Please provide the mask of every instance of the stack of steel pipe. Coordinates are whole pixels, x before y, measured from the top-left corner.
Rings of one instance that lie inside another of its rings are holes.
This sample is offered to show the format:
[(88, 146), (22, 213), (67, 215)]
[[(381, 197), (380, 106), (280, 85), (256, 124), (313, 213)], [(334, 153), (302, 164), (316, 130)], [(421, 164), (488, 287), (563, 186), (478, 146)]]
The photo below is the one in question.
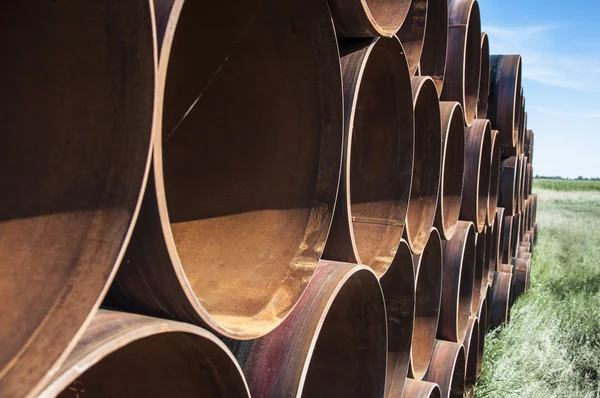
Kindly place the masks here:
[(481, 368), (486, 331), (509, 320), (510, 305), (530, 287), (531, 252), (537, 240), (537, 196), (532, 193), (534, 134), (527, 126), (519, 55), (489, 55), (492, 38), (482, 31), (478, 0), (328, 0), (201, 3), (188, 0), (160, 0), (52, 2), (24, 1), (0, 6), (10, 56), (1, 64), (1, 180), (7, 188), (0, 198), (0, 347), (0, 397), (202, 397), (454, 397), (471, 396)]

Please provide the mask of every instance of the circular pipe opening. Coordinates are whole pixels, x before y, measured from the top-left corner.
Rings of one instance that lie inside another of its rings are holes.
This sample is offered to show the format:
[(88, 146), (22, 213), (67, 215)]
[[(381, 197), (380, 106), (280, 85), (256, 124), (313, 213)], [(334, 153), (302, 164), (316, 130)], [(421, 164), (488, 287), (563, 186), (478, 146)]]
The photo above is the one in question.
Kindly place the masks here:
[(442, 91), (446, 69), (447, 48), (448, 34), (448, 4), (447, 0), (428, 0), (427, 7), (426, 25), (421, 56), (419, 61), (420, 75), (425, 76), (430, 76), (434, 81), (439, 97)]
[(428, 6), (429, 0), (412, 0), (407, 14), (401, 26), (396, 35), (404, 47), (411, 75), (414, 76), (417, 71), (422, 54), (426, 30), (426, 26), (428, 15)]
[(516, 213), (517, 207), (516, 199), (518, 163), (518, 159), (516, 156), (512, 156), (502, 161), (501, 172), (501, 176), (499, 198), (499, 206), (503, 207), (508, 215), (512, 215)]
[(447, 79), (445, 79), (442, 95), (442, 99), (459, 101), (463, 107), (466, 125), (470, 126), (477, 114), (481, 59), (481, 25), (479, 5), (476, 0), (454, 0), (449, 3), (448, 8), (449, 29), (448, 34), (448, 56), (446, 70)]
[(473, 292), (475, 265), (475, 232), (471, 222), (459, 221), (457, 225), (457, 229), (453, 238), (445, 243), (443, 254), (442, 303), (437, 338), (456, 342), (463, 341), (469, 317), (471, 313), (471, 305)]
[(467, 390), (475, 386), (477, 379), (477, 364), (479, 348), (479, 320), (475, 317), (470, 317), (469, 324), (464, 343), (464, 347), (466, 355), (465, 387)]
[[(318, 0), (313, 3), (281, 2), (273, 0), (258, 4), (239, 2), (214, 4), (208, 14), (204, 2), (176, 1), (171, 14), (163, 4), (159, 11), (169, 15), (159, 66), (159, 75), (164, 86), (162, 137), (155, 142), (153, 162), (156, 199), (149, 194), (144, 228), (137, 228), (137, 243), (125, 261), (130, 272), (145, 279), (120, 277), (119, 286), (130, 301), (154, 313), (206, 325), (226, 336), (239, 339), (255, 338), (271, 331), (284, 319), (302, 294), (321, 256), (329, 230), (338, 187), (342, 152), (343, 118), (342, 88), (337, 44), (327, 4)], [(147, 275), (150, 263), (158, 276)], [(214, 37), (199, 46), (199, 38)], [(222, 22), (225, 15), (228, 22), (224, 32)]]
[(441, 340), (437, 340), (433, 355), (432, 356), (430, 368), (426, 377), (427, 381), (438, 383), (443, 397), (450, 398), (463, 398), (465, 390), (465, 379), (466, 359), (464, 347), (460, 344)]
[(492, 287), (492, 296), (490, 308), (490, 324), (491, 328), (495, 328), (504, 323), (508, 323), (509, 319), (509, 313), (510, 291), (512, 278), (512, 274), (508, 272), (496, 272), (494, 276), (494, 281)]
[(480, 53), (481, 58), (480, 65), (480, 72), (479, 89), (477, 103), (477, 119), (487, 119), (488, 107), (488, 100), (490, 88), (490, 60), (489, 39), (487, 33), (482, 32), (481, 36)]
[(248, 388), (238, 364), (225, 345), (213, 335), (195, 326), (166, 320), (104, 310), (100, 310), (76, 347), (40, 397), (72, 397), (80, 395), (91, 398), (147, 396), (168, 397), (175, 392), (178, 397), (194, 397), (200, 390), (205, 397), (249, 397)]
[(241, 342), (240, 353), (247, 357), (243, 366), (252, 396), (262, 397), (269, 396), (279, 397), (288, 396), (342, 396), (347, 397), (383, 396), (386, 376), (386, 325), (384, 299), (377, 278), (369, 268), (351, 264), (322, 261), (298, 304), (282, 325), (264, 337), (253, 341)]
[(520, 240), (520, 233), (521, 217), (518, 213), (512, 217), (511, 241), (510, 246), (511, 252), (507, 262), (505, 263), (511, 264), (511, 258), (517, 256)]
[[(386, 273), (380, 279), (380, 284), (385, 298), (388, 332), (388, 345), (386, 388), (386, 397), (393, 391), (402, 393), (409, 366), (415, 308), (415, 275), (410, 248), (403, 239), (398, 247), (393, 261)], [(441, 274), (441, 266), (437, 273)]]
[(512, 256), (512, 250), (513, 252), (512, 245), (513, 239), (512, 235), (513, 229), (513, 216), (509, 216), (504, 217), (503, 226), (502, 241), (501, 245), (502, 249), (502, 261), (498, 266), (502, 264), (510, 263)]
[(491, 274), (494, 269), (495, 271), (495, 258), (497, 258), (497, 254), (492, 253), (495, 251), (495, 239), (497, 238), (496, 234), (495, 219), (491, 227), (488, 227), (485, 233), (485, 248), (484, 271), (484, 281), (482, 282), (482, 286), (481, 291), (483, 296), (486, 289), (491, 283)]
[(329, 0), (328, 2), (335, 25), (337, 36), (345, 38), (374, 37), (382, 36), (391, 37), (396, 33), (405, 19), (409, 11), (411, 4), (411, 0), (356, 0), (349, 2), (338, 0)]
[(473, 291), (471, 305), (471, 314), (475, 314), (477, 311), (482, 291), (484, 291), (488, 283), (486, 273), (489, 271), (486, 265), (486, 252), (488, 228), (484, 227), (483, 231), (479, 233), (476, 233), (475, 244), (475, 263), (474, 274)]
[(404, 396), (400, 392), (400, 396), (412, 397), (419, 398), (441, 398), (441, 393), (438, 385), (437, 384), (424, 381), (420, 381), (411, 379), (406, 379), (406, 385), (404, 391)]
[(503, 255), (502, 248), (503, 237), (504, 229), (504, 208), (498, 207), (496, 211), (496, 218), (494, 222), (493, 229), (493, 236), (492, 241), (493, 248), (491, 252), (493, 256), (491, 260), (490, 273), (490, 285), (493, 277), (493, 271), (501, 264)]
[(434, 346), (440, 314), (440, 306), (442, 283), (442, 250), (440, 236), (436, 229), (433, 229), (428, 242), (421, 255), (412, 256), (416, 278), (414, 321), (411, 349), (410, 374), (412, 378), (422, 379), (427, 370)]
[(489, 120), (475, 120), (471, 126), (467, 129), (466, 136), (465, 173), (463, 193), (469, 193), (463, 196), (460, 214), (461, 219), (473, 222), (476, 228), (476, 232), (481, 232), (486, 224), (490, 182), (490, 169), (492, 142), (491, 141), (491, 130)]
[(490, 173), (489, 186), (488, 209), (486, 218), (488, 226), (491, 226), (496, 216), (496, 211), (498, 204), (500, 180), (501, 158), (501, 152), (499, 140), (499, 132), (496, 130), (492, 130), (491, 133), (492, 140), (491, 151)]
[(22, 1), (3, 5), (0, 15), (4, 32), (10, 39), (4, 45), (9, 54), (0, 65), (2, 138), (0, 153), (1, 181), (5, 187), (0, 198), (0, 292), (0, 317), (4, 326), (0, 329), (0, 391), (6, 396), (25, 396), (30, 388), (45, 380), (50, 369), (60, 363), (72, 348), (80, 330), (89, 321), (91, 312), (98, 307), (113, 277), (138, 214), (141, 195), (148, 173), (155, 104), (155, 55), (153, 15), (149, 2), (125, 2), (110, 0), (98, 5), (96, 1), (54, 2)]
[(442, 160), (441, 182), (435, 221), (435, 225), (445, 241), (451, 239), (454, 233), (460, 212), (462, 200), (465, 157), (465, 133), (463, 113), (462, 108), (458, 102), (440, 102), (440, 106), (442, 126)]
[(441, 131), (440, 108), (436, 90), (432, 79), (428, 77), (414, 77), (412, 81), (412, 85), (415, 131), (415, 143), (412, 184), (408, 209), (405, 233), (413, 253), (420, 254), (428, 240), (430, 232), (434, 222), (439, 192), (441, 167)]
[(403, 233), (410, 193), (413, 159), (413, 131), (411, 83), (407, 65), (401, 45), (397, 38), (388, 39), (384, 38), (371, 41), (361, 40), (341, 45), (341, 58), (346, 110), (346, 132), (345, 157), (336, 211), (324, 254), (324, 258), (368, 265), (380, 276), (390, 267)]
[(509, 156), (516, 154), (518, 126), (518, 108), (520, 104), (521, 82), (521, 55), (490, 55), (490, 91), (488, 112), (488, 116), (495, 129), (499, 130), (501, 144)]

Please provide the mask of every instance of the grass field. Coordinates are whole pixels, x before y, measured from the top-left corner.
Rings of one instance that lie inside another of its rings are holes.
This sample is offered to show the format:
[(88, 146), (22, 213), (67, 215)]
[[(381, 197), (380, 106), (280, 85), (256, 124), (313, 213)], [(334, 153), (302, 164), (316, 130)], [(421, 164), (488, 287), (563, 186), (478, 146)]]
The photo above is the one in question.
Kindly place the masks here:
[[(538, 220), (540, 235), (535, 249), (532, 270), (532, 287), (529, 294), (519, 299), (513, 308), (511, 322), (508, 327), (490, 332), (486, 344), (482, 377), (476, 389), (476, 398), (501, 397), (548, 397), (583, 398), (600, 397), (600, 191), (600, 182), (560, 181), (543, 180), (534, 182), (534, 191), (538, 193)], [(582, 186), (593, 192), (583, 192)]]

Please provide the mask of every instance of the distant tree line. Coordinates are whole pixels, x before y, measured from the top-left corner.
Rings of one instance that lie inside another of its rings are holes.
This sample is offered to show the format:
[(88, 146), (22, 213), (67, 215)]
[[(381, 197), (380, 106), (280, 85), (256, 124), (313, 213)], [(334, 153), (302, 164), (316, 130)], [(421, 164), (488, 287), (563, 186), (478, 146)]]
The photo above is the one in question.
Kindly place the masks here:
[(570, 180), (591, 181), (600, 181), (600, 177), (596, 177), (588, 178), (581, 176), (580, 176), (576, 178), (567, 178), (559, 176), (541, 176), (536, 174), (534, 177), (536, 179), (560, 180)]

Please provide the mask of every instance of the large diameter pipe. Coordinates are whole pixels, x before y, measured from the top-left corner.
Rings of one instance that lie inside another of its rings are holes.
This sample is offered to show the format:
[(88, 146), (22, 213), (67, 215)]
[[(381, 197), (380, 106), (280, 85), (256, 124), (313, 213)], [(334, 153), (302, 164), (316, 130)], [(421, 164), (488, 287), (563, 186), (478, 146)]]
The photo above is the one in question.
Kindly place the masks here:
[(415, 130), (415, 143), (412, 184), (404, 234), (414, 254), (420, 254), (428, 240), (430, 232), (434, 222), (439, 192), (441, 167), (441, 123), (439, 102), (433, 80), (429, 77), (414, 77), (412, 81), (412, 86)]
[[(162, 137), (155, 139), (152, 171), (138, 223), (120, 271), (113, 285), (113, 300), (126, 309), (202, 325), (230, 338), (247, 339), (264, 335), (281, 323), (301, 296), (320, 259), (330, 227), (338, 187), (343, 141), (343, 104), (338, 48), (327, 4), (316, 0), (312, 3), (267, 1), (259, 4), (239, 2), (215, 3), (208, 14), (204, 2), (176, 0), (156, 3), (165, 28), (158, 68), (160, 89), (163, 93)], [(198, 39), (212, 37), (199, 47)], [(223, 32), (223, 20), (227, 20), (227, 29)]]
[[(415, 314), (415, 301), (416, 281), (411, 251), (407, 243), (403, 239), (398, 247), (394, 258), (388, 270), (379, 278), (385, 301), (387, 318), (388, 338), (387, 348), (388, 352), (387, 361), (387, 370), (385, 396), (391, 396), (393, 391), (402, 391), (408, 373), (413, 335), (413, 329)], [(439, 249), (440, 266), (436, 273), (441, 276), (441, 249)], [(438, 292), (441, 284), (438, 280)]]
[(491, 328), (495, 328), (503, 324), (509, 322), (510, 306), (510, 298), (512, 274), (509, 272), (496, 272), (494, 275), (494, 280), (492, 286), (492, 297), (489, 310), (489, 322)]
[[(412, 0), (406, 16), (399, 29), (396, 34), (405, 49), (411, 76), (415, 76), (419, 68), (419, 62), (422, 54), (426, 30), (428, 15), (429, 0)], [(433, 3), (438, 0), (432, 0)], [(420, 70), (418, 75), (421, 75)]]
[(466, 356), (465, 377), (465, 390), (469, 391), (473, 389), (477, 381), (477, 368), (479, 345), (479, 322), (476, 316), (470, 317), (466, 336), (463, 344)]
[(498, 207), (496, 211), (496, 218), (492, 227), (492, 245), (493, 245), (490, 259), (491, 263), (490, 270), (490, 284), (493, 277), (493, 271), (501, 264), (503, 259), (502, 244), (504, 236), (504, 208)]
[(482, 283), (481, 290), (482, 294), (485, 293), (485, 289), (491, 284), (491, 274), (495, 269), (495, 263), (497, 255), (493, 253), (496, 248), (496, 242), (493, 240), (496, 238), (495, 225), (495, 219), (491, 226), (487, 228), (485, 236), (484, 271), (483, 279), (484, 277), (484, 283)]
[(465, 156), (465, 135), (464, 120), (462, 108), (458, 102), (451, 102), (441, 101), (440, 107), (442, 126), (442, 165), (441, 180), (435, 220), (435, 226), (444, 240), (450, 240), (454, 233), (460, 212), (462, 202)]
[(344, 88), (345, 122), (343, 165), (335, 214), (323, 257), (330, 260), (369, 265), (379, 276), (389, 268), (400, 242), (404, 228), (410, 194), (413, 160), (413, 119), (411, 81), (400, 41), (395, 37), (347, 42), (341, 45), (341, 59)]
[(501, 149), (499, 141), (499, 132), (496, 130), (492, 130), (491, 133), (492, 140), (491, 151), (490, 172), (489, 187), (489, 192), (486, 219), (487, 226), (491, 226), (496, 216), (496, 211), (499, 199), (500, 182), (501, 162)]
[(475, 231), (471, 222), (459, 221), (454, 237), (449, 241), (445, 242), (443, 249), (443, 269), (441, 310), (437, 338), (457, 342), (464, 340), (468, 321), (471, 311), (471, 305), (473, 292), (476, 250), (475, 249)]
[(485, 226), (483, 231), (475, 234), (475, 263), (474, 274), (473, 291), (471, 305), (471, 315), (476, 314), (477, 310), (478, 310), (480, 298), (482, 293), (485, 293), (488, 285), (488, 280), (489, 268), (486, 264), (486, 254), (488, 234), (488, 228)]
[(528, 281), (530, 269), (530, 260), (523, 258), (514, 258), (513, 261), (514, 267), (514, 271), (513, 292), (512, 299), (514, 301), (523, 294), (527, 292), (528, 288)]
[(502, 263), (509, 263), (513, 255), (513, 249), (512, 247), (513, 243), (513, 239), (512, 235), (513, 231), (513, 216), (505, 216), (503, 220), (502, 229), (503, 229), (501, 241), (501, 261), (497, 264), (498, 268)]
[(413, 264), (416, 276), (414, 323), (412, 337), (412, 343), (410, 347), (410, 366), (408, 374), (412, 378), (419, 380), (423, 378), (428, 368), (435, 342), (436, 334), (438, 329), (441, 306), (443, 261), (442, 246), (439, 233), (433, 229), (428, 242), (423, 252), (419, 255), (413, 255)]
[(510, 258), (517, 256), (520, 240), (520, 235), (521, 215), (517, 213), (516, 215), (512, 216), (512, 228), (510, 238), (511, 239), (510, 246), (511, 251), (510, 256), (506, 262), (510, 264)]
[(427, 9), (426, 24), (421, 55), (419, 62), (420, 76), (429, 76), (434, 80), (439, 97), (442, 91), (445, 78), (447, 59), (448, 21), (448, 0), (427, 0)]
[(94, 398), (113, 397), (118, 398), (146, 396), (159, 397), (171, 397), (175, 392), (178, 397), (196, 397), (200, 390), (205, 397), (250, 397), (248, 387), (238, 364), (229, 350), (217, 337), (203, 329), (192, 325), (168, 320), (106, 310), (99, 310), (77, 345), (39, 397), (48, 398), (57, 396), (63, 398), (87, 397)]
[(489, 196), (491, 155), (492, 147), (491, 126), (488, 120), (475, 120), (471, 126), (467, 130), (466, 134), (465, 173), (463, 191), (463, 198), (460, 213), (460, 219), (473, 222), (477, 233), (481, 232), (486, 224)]
[(520, 100), (519, 95), (521, 91), (521, 55), (491, 55), (490, 60), (490, 90), (488, 116), (492, 124), (493, 128), (500, 132), (500, 144), (505, 150), (507, 155), (512, 156), (516, 154), (519, 122), (518, 109), (520, 105), (516, 100)]
[(531, 130), (527, 130), (526, 132), (525, 147), (525, 154), (528, 158), (529, 163), (533, 163), (534, 141), (534, 132)]
[(488, 102), (490, 87), (490, 58), (489, 39), (487, 33), (482, 32), (480, 46), (480, 71), (479, 88), (477, 100), (477, 119), (488, 119), (487, 115), (488, 111)]
[(441, 392), (437, 384), (424, 381), (420, 381), (412, 379), (407, 379), (405, 387), (403, 393), (401, 391), (399, 395), (394, 395), (399, 397), (422, 398), (441, 398)]
[(430, 367), (425, 380), (438, 384), (443, 398), (462, 398), (465, 391), (465, 379), (466, 357), (465, 351), (462, 344), (455, 343), (437, 339)]
[(97, 1), (74, 2), (34, 1), (4, 2), (0, 14), (4, 34), (9, 37), (4, 46), (7, 53), (0, 66), (0, 117), (2, 129), (0, 151), (1, 182), (4, 187), (0, 196), (0, 306), (0, 396), (7, 398), (35, 395), (66, 358), (103, 299), (122, 257), (138, 214), (143, 190), (147, 180), (150, 151), (158, 105), (155, 96), (155, 69), (156, 51), (152, 8), (148, 1), (104, 1), (100, 7)]
[(367, 0), (354, 0), (350, 2), (338, 0), (328, 0), (337, 35), (343, 38), (354, 38), (377, 37), (381, 36), (390, 37), (396, 33), (405, 19), (411, 5), (411, 0), (387, 0), (383, 1)]
[(502, 161), (501, 168), (500, 189), (499, 187), (498, 205), (505, 208), (506, 215), (514, 215), (517, 211), (517, 187), (518, 159), (515, 155)]
[(241, 362), (252, 396), (260, 397), (315, 396), (380, 397), (384, 394), (386, 371), (386, 318), (383, 295), (375, 274), (367, 267), (351, 264), (322, 261), (302, 297), (293, 311), (279, 327), (267, 335), (254, 341), (237, 342), (234, 351)]
[(481, 27), (480, 10), (477, 0), (450, 0), (448, 7), (448, 18), (449, 22), (446, 76), (441, 97), (444, 101), (458, 101), (463, 107), (466, 125), (470, 126), (477, 114), (481, 59)]

